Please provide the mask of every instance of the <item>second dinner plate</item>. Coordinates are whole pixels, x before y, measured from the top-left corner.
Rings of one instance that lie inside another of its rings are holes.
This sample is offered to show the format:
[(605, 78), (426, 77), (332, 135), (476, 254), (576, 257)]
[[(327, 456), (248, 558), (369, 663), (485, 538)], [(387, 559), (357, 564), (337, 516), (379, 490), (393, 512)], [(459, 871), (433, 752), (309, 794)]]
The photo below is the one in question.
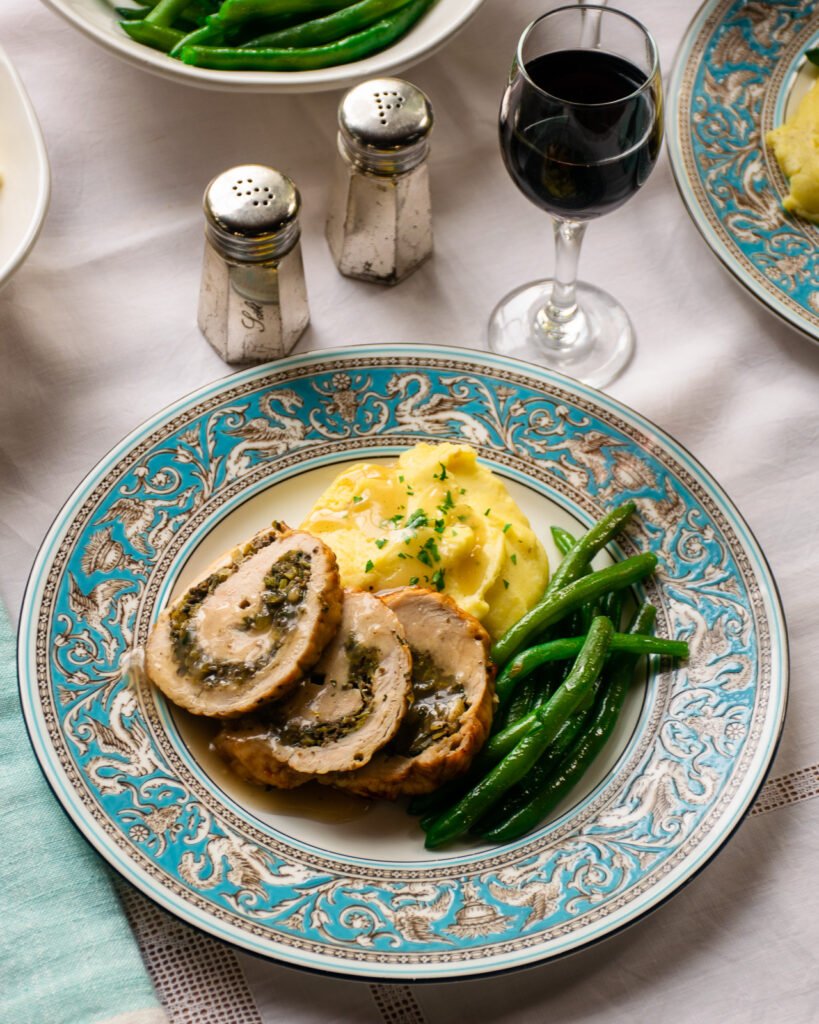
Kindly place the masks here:
[[(26, 721), (37, 756), (57, 797), (82, 833), (125, 878), (183, 920), (244, 949), (292, 965), (350, 977), (390, 980), (464, 978), (542, 962), (602, 939), (658, 906), (704, 866), (736, 828), (763, 783), (782, 726), (787, 692), (787, 642), (775, 585), (754, 537), (716, 482), (673, 439), (612, 398), (553, 373), (487, 354), (417, 344), (310, 353), (237, 374), (185, 398), (138, 429), (92, 470), (63, 509), (38, 554), (26, 595), (20, 627), (19, 676)], [(164, 604), (216, 554), (276, 518), (298, 523), (329, 480), (349, 461), (391, 459), (419, 440), (469, 443), (506, 484), (546, 544), (553, 523), (579, 531), (626, 497), (639, 506), (635, 524), (610, 552), (613, 558), (652, 549), (661, 567), (645, 590), (658, 609), (658, 634), (688, 639), (692, 657), (681, 666), (657, 662), (633, 692), (617, 731), (587, 777), (538, 830), (498, 848), (467, 842), (434, 853), (424, 850), (421, 830), (401, 805), (360, 801), (325, 790), (277, 794), (241, 784), (209, 752), (209, 726), (169, 706), (163, 696), (123, 670)]]
[(812, 0), (707, 0), (692, 22), (681, 45), (669, 87), (668, 144), (675, 179), (692, 219), (715, 254), (742, 285), (768, 308), (815, 341), (819, 341), (819, 225), (785, 213), (781, 203), (789, 188), (765, 139), (766, 132), (783, 122), (819, 72), (803, 55), (819, 42), (819, 18)]

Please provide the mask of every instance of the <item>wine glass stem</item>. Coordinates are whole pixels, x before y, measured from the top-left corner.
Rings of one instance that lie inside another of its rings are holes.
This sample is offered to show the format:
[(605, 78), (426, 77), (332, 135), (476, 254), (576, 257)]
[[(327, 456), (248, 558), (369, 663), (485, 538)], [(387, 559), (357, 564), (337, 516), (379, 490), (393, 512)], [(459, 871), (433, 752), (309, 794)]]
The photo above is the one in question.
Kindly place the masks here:
[(552, 290), (549, 300), (538, 315), (538, 324), (553, 344), (567, 346), (572, 343), (566, 329), (578, 314), (575, 288), (577, 277), (577, 270), (582, 242), (586, 228), (586, 223), (556, 218), (553, 222), (555, 242), (555, 267)]

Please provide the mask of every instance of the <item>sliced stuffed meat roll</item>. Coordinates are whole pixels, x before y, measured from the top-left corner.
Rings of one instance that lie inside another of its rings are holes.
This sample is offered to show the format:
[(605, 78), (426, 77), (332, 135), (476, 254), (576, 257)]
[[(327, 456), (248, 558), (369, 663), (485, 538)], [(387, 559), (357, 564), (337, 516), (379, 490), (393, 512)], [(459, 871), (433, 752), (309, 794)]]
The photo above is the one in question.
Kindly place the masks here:
[(284, 697), (317, 661), (340, 622), (343, 597), (335, 556), (325, 544), (307, 533), (292, 530), (277, 522), (244, 545), (227, 553), (159, 617), (146, 646), (146, 668), (149, 678), (175, 703), (196, 714), (230, 718), (247, 712), (264, 702)]
[(413, 658), (413, 703), (394, 739), (360, 770), (326, 779), (333, 785), (361, 795), (394, 799), (398, 796), (430, 792), (449, 779), (465, 771), (488, 736), (492, 720), (495, 669), (489, 657), (490, 638), (476, 618), (461, 611), (448, 596), (411, 586), (388, 593), (383, 598), (402, 623)]
[(395, 614), (378, 598), (366, 592), (345, 591), (340, 628), (316, 666), (287, 699), (275, 705), (269, 705), (250, 718), (223, 727), (214, 744), (235, 771), (249, 780), (289, 789), (330, 772), (345, 772), (363, 765), (394, 736), (411, 702), (411, 659), (401, 626)]

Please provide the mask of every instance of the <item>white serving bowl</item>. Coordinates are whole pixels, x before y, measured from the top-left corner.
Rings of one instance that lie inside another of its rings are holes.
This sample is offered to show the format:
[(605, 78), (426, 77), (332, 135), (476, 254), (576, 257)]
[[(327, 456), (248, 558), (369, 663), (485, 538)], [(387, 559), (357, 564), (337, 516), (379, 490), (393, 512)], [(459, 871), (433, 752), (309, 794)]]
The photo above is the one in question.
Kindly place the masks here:
[(0, 181), (0, 289), (4, 286), (23, 262), (36, 241), (46, 215), (50, 194), (50, 175), (47, 154), (37, 118), (20, 79), (6, 54), (0, 48)]
[(360, 81), (406, 68), (433, 53), (467, 22), (485, 0), (439, 0), (402, 39), (383, 51), (361, 61), (318, 70), (299, 72), (224, 71), (193, 67), (134, 41), (120, 29), (116, 13), (105, 0), (42, 0), (46, 4), (95, 41), (132, 64), (165, 77), (203, 88), (252, 92), (302, 92), (326, 90), (350, 86)]

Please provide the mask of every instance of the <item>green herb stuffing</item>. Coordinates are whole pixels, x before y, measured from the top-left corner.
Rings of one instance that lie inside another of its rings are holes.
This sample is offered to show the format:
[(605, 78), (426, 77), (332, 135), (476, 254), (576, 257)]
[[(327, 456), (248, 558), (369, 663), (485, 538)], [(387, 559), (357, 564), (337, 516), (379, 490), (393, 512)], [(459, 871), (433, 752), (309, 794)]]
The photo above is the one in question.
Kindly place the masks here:
[(311, 572), (311, 555), (298, 549), (287, 552), (273, 564), (264, 579), (264, 588), (259, 597), (258, 611), (243, 618), (241, 629), (268, 633), (271, 640), (268, 650), (253, 662), (220, 662), (211, 658), (198, 642), (192, 620), (204, 601), (235, 573), (243, 562), (277, 538), (273, 535), (261, 542), (257, 538), (238, 552), (231, 563), (188, 591), (170, 613), (170, 638), (173, 655), (180, 673), (207, 687), (243, 683), (270, 663), (284, 640), (288, 629), (295, 619), (307, 593)]
[(415, 757), (433, 744), (455, 733), (467, 708), (463, 686), (439, 668), (429, 653), (411, 647), (413, 703), (403, 720), (398, 732), (387, 748), (389, 752), (408, 757)]
[(348, 660), (348, 672), (345, 686), (359, 690), (362, 705), (357, 710), (332, 721), (321, 721), (302, 728), (285, 723), (278, 731), (282, 741), (290, 746), (314, 747), (337, 741), (361, 726), (370, 714), (373, 702), (373, 679), (379, 665), (379, 654), (377, 649), (366, 645), (351, 633), (344, 644)]

